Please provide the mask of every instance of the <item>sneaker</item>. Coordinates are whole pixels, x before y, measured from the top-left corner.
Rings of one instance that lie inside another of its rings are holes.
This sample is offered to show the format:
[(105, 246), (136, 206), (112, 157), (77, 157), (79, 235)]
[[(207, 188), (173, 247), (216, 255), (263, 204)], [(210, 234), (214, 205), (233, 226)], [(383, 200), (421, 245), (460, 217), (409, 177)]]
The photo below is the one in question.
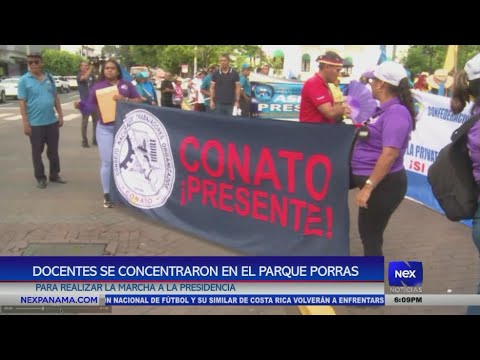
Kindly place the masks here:
[(104, 208), (112, 208), (113, 206), (113, 204), (110, 198), (110, 197), (109, 193), (105, 193), (107, 194), (104, 194)]
[(49, 181), (52, 182), (63, 184), (65, 184), (68, 182), (59, 176), (56, 177), (51, 177), (50, 176)]
[(37, 180), (37, 187), (41, 189), (45, 189), (47, 187), (47, 183), (45, 178)]
[(89, 142), (82, 142), (82, 147), (85, 148), (89, 148), (90, 147), (88, 143)]

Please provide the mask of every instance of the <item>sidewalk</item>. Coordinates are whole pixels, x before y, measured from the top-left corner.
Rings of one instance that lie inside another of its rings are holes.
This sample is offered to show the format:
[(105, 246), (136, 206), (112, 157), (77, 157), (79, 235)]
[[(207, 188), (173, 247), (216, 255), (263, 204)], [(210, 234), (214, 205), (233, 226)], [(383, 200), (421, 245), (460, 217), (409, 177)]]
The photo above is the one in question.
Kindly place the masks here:
[[(78, 244), (78, 255), (85, 255), (92, 251), (99, 251), (111, 255), (150, 256), (161, 255), (192, 256), (211, 255), (215, 256), (236, 255), (233, 251), (169, 228), (124, 208), (104, 209), (99, 174), (99, 159), (96, 147), (85, 149), (80, 146), (80, 120), (67, 122), (61, 130), (60, 156), (62, 169), (61, 175), (70, 183), (64, 185), (51, 183), (43, 191), (35, 187), (28, 139), (23, 134), (20, 122), (0, 123), (0, 162), (2, 170), (0, 174), (0, 196), (2, 203), (0, 210), (0, 255), (22, 255), (30, 244), (49, 244), (53, 255), (61, 255), (63, 244)], [(454, 293), (473, 293), (480, 276), (480, 262), (470, 238), (470, 229), (458, 223), (451, 223), (442, 216), (416, 203), (405, 200), (393, 217), (385, 235), (385, 247), (386, 263), (391, 260), (419, 260), (424, 262), (424, 293), (446, 293), (448, 288)], [(297, 307), (232, 307), (228, 306), (206, 307), (173, 307), (114, 307), (114, 314), (239, 314), (243, 315), (258, 314), (299, 314)], [(335, 307), (336, 314), (464, 314), (465, 307), (417, 307), (383, 307), (371, 308)], [(362, 255), (362, 250), (356, 224), (356, 209), (353, 205), (353, 193), (351, 193), (351, 243), (352, 255)], [(95, 249), (82, 244), (98, 244)]]

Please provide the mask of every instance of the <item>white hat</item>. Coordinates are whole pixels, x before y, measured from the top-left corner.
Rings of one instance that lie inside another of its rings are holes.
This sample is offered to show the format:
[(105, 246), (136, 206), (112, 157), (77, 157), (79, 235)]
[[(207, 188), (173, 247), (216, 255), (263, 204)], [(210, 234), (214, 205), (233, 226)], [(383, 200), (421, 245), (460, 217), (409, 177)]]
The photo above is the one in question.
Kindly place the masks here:
[(435, 89), (439, 89), (441, 83), (443, 82), (444, 84), (444, 88), (448, 89), (449, 88), (453, 85), (454, 80), (452, 76), (448, 75), (448, 70), (444, 69), (437, 69), (434, 73), (433, 75), (428, 76), (426, 80), (429, 85), (433, 88)]
[(474, 80), (480, 78), (480, 53), (474, 57), (466, 63), (464, 70), (466, 71), (468, 80)]
[(395, 86), (398, 86), (401, 80), (408, 77), (407, 73), (402, 65), (392, 61), (386, 61), (378, 65), (371, 71), (367, 72), (361, 75), (370, 78), (376, 78), (383, 81)]

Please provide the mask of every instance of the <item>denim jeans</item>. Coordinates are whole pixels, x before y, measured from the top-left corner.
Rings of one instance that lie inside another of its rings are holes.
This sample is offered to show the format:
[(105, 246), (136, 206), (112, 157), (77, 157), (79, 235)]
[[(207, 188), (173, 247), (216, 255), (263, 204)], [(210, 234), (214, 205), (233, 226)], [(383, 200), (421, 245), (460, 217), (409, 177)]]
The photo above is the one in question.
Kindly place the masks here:
[[(475, 214), (473, 219), (472, 236), (473, 241), (478, 251), (478, 252), (480, 256), (480, 201), (479, 201), (477, 210)], [(480, 315), (480, 306), (476, 305), (478, 306), (469, 306), (467, 310), (467, 315)], [(477, 294), (480, 294), (480, 284), (479, 282), (477, 289)]]
[(105, 125), (98, 123), (96, 130), (96, 137), (98, 145), (98, 149), (101, 161), (100, 176), (104, 195), (105, 194), (110, 192), (110, 174), (112, 163), (112, 156), (114, 137), (114, 126), (110, 125)]

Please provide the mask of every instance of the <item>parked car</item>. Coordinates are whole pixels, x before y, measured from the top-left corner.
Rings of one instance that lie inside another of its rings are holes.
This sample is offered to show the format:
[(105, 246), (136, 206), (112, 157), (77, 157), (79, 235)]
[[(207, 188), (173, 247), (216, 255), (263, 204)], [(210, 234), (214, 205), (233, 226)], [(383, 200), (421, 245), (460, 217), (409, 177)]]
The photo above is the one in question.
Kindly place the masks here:
[(70, 91), (68, 80), (64, 77), (60, 76), (53, 76), (54, 82), (55, 80), (55, 85), (57, 89), (57, 91), (61, 93), (68, 92)]
[(5, 90), (5, 97), (12, 97), (16, 99), (18, 95), (18, 83), (20, 78), (18, 77), (11, 77), (13, 78), (8, 78), (3, 80), (1, 83)]
[(3, 87), (0, 83), (0, 103), (5, 103), (6, 101), (6, 92), (5, 87)]
[(66, 76), (68, 83), (70, 89), (76, 89), (78, 88), (77, 77), (78, 76)]

